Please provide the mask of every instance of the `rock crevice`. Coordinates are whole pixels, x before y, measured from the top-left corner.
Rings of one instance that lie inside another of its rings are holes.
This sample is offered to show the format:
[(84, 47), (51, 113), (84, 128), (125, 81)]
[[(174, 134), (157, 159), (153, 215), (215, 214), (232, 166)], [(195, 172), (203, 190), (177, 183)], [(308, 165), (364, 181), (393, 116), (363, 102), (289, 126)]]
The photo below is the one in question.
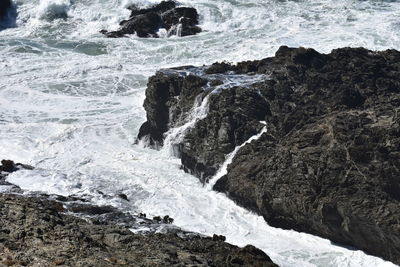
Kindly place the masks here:
[[(25, 195), (8, 193), (0, 193), (0, 266), (7, 266), (183, 266), (260, 266), (271, 267), (276, 266), (265, 253), (251, 245), (240, 248), (227, 243), (224, 236), (205, 237), (199, 234), (184, 231), (177, 227), (171, 226), (173, 219), (168, 216), (147, 219), (145, 214), (135, 216), (121, 211), (111, 206), (95, 206), (86, 199), (74, 196), (65, 197), (56, 195), (36, 194)], [(9, 160), (2, 160), (0, 167), (0, 186), (8, 174), (23, 169), (32, 169), (32, 167)], [(161, 234), (159, 227), (163, 229)]]
[[(378, 52), (360, 48), (338, 48), (327, 54), (322, 54), (312, 49), (282, 47), (276, 52), (275, 57), (254, 61), (242, 62), (235, 65), (227, 63), (216, 63), (208, 67), (192, 68), (190, 80), (200, 79), (203, 83), (188, 87), (181, 82), (178, 87), (174, 85), (176, 75), (163, 73), (162, 81), (169, 86), (160, 87), (153, 82), (161, 78), (159, 73), (149, 80), (145, 104), (148, 120), (146, 124), (152, 126), (151, 132), (141, 129), (140, 137), (147, 136), (161, 143), (167, 131), (176, 125), (174, 110), (179, 110), (179, 117), (188, 116), (189, 109), (180, 107), (182, 102), (186, 108), (192, 106), (196, 95), (209, 95), (209, 113), (185, 133), (183, 140), (179, 144), (183, 168), (206, 181), (213, 176), (225, 160), (226, 155), (253, 135), (258, 134), (265, 124), (269, 130), (258, 139), (240, 149), (227, 169), (227, 174), (216, 182), (214, 189), (226, 193), (239, 204), (260, 214), (273, 226), (294, 229), (325, 237), (342, 244), (353, 246), (396, 263), (400, 263), (400, 121), (399, 117), (400, 97), (400, 52), (392, 50)], [(153, 118), (162, 110), (158, 107), (163, 107), (164, 120), (161, 127)], [(242, 81), (237, 83), (228, 83), (226, 77), (241, 77)], [(190, 76), (181, 75), (182, 82)]]

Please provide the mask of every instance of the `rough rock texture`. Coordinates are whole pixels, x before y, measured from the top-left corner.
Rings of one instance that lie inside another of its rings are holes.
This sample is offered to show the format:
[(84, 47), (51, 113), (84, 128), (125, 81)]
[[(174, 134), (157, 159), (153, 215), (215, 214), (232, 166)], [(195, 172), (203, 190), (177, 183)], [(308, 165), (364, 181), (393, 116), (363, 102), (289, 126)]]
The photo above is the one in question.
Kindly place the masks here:
[[(264, 127), (259, 121), (263, 121), (269, 110), (268, 104), (262, 95), (252, 88), (237, 86), (224, 88), (224, 82), (218, 74), (202, 70), (195, 75), (196, 69), (192, 67), (186, 67), (168, 70), (162, 70), (149, 79), (144, 106), (147, 112), (147, 120), (142, 126), (139, 132), (138, 139), (148, 137), (152, 145), (162, 145), (164, 136), (168, 129), (180, 126), (188, 122), (190, 113), (204, 101), (208, 103), (208, 114), (206, 118), (197, 122), (195, 127), (188, 130), (183, 141), (175, 144), (175, 152), (177, 156), (181, 157), (184, 169), (193, 173), (204, 181), (214, 174), (220, 165), (225, 159), (225, 155), (260, 131)], [(252, 80), (254, 76), (249, 76)]]
[[(260, 214), (273, 226), (296, 229), (321, 236), (342, 244), (350, 245), (399, 264), (400, 258), (400, 52), (393, 50), (375, 52), (360, 48), (345, 48), (333, 50), (330, 54), (321, 54), (312, 49), (281, 47), (276, 53), (275, 57), (232, 65), (225, 63), (217, 63), (202, 71), (192, 72), (197, 74), (189, 79), (204, 79), (203, 84), (222, 84), (224, 76), (257, 75), (266, 74), (266, 78), (239, 87), (231, 86), (210, 95), (209, 114), (186, 132), (185, 138), (179, 144), (183, 167), (205, 180), (214, 174), (229, 152), (260, 129), (259, 121), (264, 119), (268, 132), (259, 139), (243, 147), (229, 166), (227, 175), (218, 180), (214, 189), (225, 193), (239, 204)], [(177, 124), (171, 115), (181, 102), (190, 107), (199, 91), (202, 99), (207, 92), (204, 86), (195, 86), (193, 93), (185, 92), (192, 89), (181, 84), (177, 88), (172, 81), (177, 77), (165, 71), (150, 79), (145, 106), (150, 131), (141, 131), (141, 136), (148, 135), (159, 142), (167, 130)], [(164, 117), (162, 123), (155, 123), (153, 118), (160, 110)], [(164, 87), (154, 83), (162, 76)], [(220, 82), (212, 81), (213, 77), (219, 77)], [(181, 117), (189, 116), (181, 113)]]
[(36, 197), (26, 197), (0, 194), (0, 265), (5, 266), (122, 266), (275, 266), (266, 254), (252, 246), (240, 248), (228, 244), (221, 241), (182, 232), (161, 234), (150, 234), (146, 235), (134, 234), (125, 227), (107, 224), (101, 224), (64, 214), (64, 208), (61, 203)]
[[(37, 194), (26, 196), (4, 193), (0, 193), (0, 266), (179, 266), (276, 266), (265, 253), (251, 245), (241, 248), (225, 243), (225, 237), (216, 235), (212, 237), (205, 237), (194, 233), (186, 232), (171, 224), (174, 220), (167, 215), (163, 217), (157, 216), (152, 219), (147, 219), (145, 214), (135, 216), (121, 211), (111, 206), (94, 206), (86, 199), (80, 197)], [(27, 165), (16, 163), (10, 160), (2, 160), (0, 167), (0, 185), (11, 185), (4, 180), (9, 173), (24, 169), (33, 169)], [(120, 195), (122, 199), (128, 201), (125, 195)]]
[(25, 164), (17, 163), (11, 160), (3, 160), (5, 159), (1, 160), (0, 171), (0, 186), (7, 186), (9, 192), (13, 192), (17, 193), (18, 192), (22, 192), (22, 190), (17, 186), (10, 183), (6, 181), (6, 177), (11, 173), (22, 169), (26, 169), (30, 170), (34, 168), (33, 167)]
[(134, 5), (128, 7), (131, 12), (130, 18), (121, 22), (119, 30), (109, 32), (105, 30), (100, 31), (108, 37), (122, 37), (128, 34), (136, 34), (140, 37), (158, 37), (157, 33), (160, 28), (164, 28), (168, 31), (168, 35), (174, 35), (183, 36), (194, 35), (202, 31), (197, 25), (199, 24), (198, 17), (197, 9), (186, 7), (177, 7), (177, 3), (174, 1), (162, 1), (161, 3), (149, 8), (141, 9), (138, 8)]

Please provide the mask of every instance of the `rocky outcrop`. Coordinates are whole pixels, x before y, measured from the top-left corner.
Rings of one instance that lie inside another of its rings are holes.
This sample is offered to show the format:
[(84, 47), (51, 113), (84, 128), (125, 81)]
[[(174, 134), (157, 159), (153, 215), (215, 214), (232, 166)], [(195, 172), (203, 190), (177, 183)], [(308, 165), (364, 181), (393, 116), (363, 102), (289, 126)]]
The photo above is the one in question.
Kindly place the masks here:
[(15, 27), (16, 25), (16, 16), (17, 18), (16, 6), (13, 4), (11, 0), (4, 0), (0, 1), (0, 30), (2, 30), (11, 27)]
[[(275, 266), (266, 254), (252, 246), (239, 248), (218, 240), (180, 231), (164, 233), (134, 234), (126, 227), (112, 224), (108, 221), (99, 222), (90, 218), (82, 219), (69, 215), (64, 214), (65, 209), (62, 203), (37, 197), (28, 197), (0, 194), (0, 222), (2, 226), (0, 232), (0, 264), (7, 266), (107, 266), (186, 266), (190, 265), (203, 266)], [(104, 208), (100, 212), (105, 213)]]
[[(216, 182), (214, 189), (225, 193), (239, 204), (260, 214), (274, 227), (291, 228), (328, 238), (339, 243), (353, 246), (396, 263), (400, 263), (400, 83), (400, 52), (393, 50), (377, 52), (359, 48), (334, 49), (330, 54), (321, 54), (312, 49), (281, 47), (274, 57), (233, 65), (225, 63), (218, 63), (203, 68), (185, 68), (187, 72), (177, 71), (161, 71), (149, 80), (145, 103), (148, 120), (140, 131), (140, 137), (145, 136), (160, 143), (172, 127), (179, 127), (181, 121), (189, 118), (198, 99), (208, 99), (208, 113), (185, 131), (184, 136), (177, 144), (184, 169), (207, 181), (225, 161), (225, 156), (265, 126), (268, 131), (259, 138), (241, 148), (227, 169), (227, 174)], [(187, 80), (203, 82), (186, 86)], [(157, 112), (164, 116), (158, 121)]]
[(194, 35), (202, 31), (197, 25), (199, 24), (198, 17), (199, 17), (196, 9), (188, 7), (177, 7), (177, 3), (174, 1), (162, 1), (161, 3), (149, 8), (141, 9), (134, 5), (129, 6), (128, 9), (131, 10), (131, 15), (129, 19), (125, 20), (120, 23), (120, 29), (109, 32), (105, 30), (100, 31), (108, 37), (122, 37), (128, 34), (136, 34), (140, 37), (159, 37), (157, 33), (161, 28), (165, 28), (169, 35), (185, 36)]
[(11, 0), (2, 0), (0, 3), (0, 20), (4, 18), (6, 15), (8, 11), (11, 7)]
[(6, 178), (9, 174), (22, 169), (32, 170), (33, 168), (34, 167), (25, 164), (17, 163), (11, 160), (7, 160), (3, 159), (2, 161), (1, 159), (0, 172), (0, 186), (7, 186), (9, 192), (13, 192), (17, 193), (18, 192), (22, 192), (22, 190), (17, 186), (6, 181)]
[[(205, 237), (195, 233), (186, 232), (171, 224), (174, 220), (168, 216), (157, 216), (152, 219), (147, 219), (145, 214), (133, 215), (121, 211), (111, 206), (96, 206), (90, 203), (87, 199), (74, 196), (67, 197), (63, 196), (42, 194), (18, 195), (7, 193), (0, 193), (0, 266), (7, 266), (184, 266), (263, 266), (268, 267), (276, 266), (264, 252), (250, 245), (240, 248), (226, 243), (224, 236)], [(32, 169), (29, 165), (17, 164), (9, 160), (3, 160), (0, 168), (3, 181), (9, 173), (24, 169)], [(124, 200), (128, 201), (125, 197), (121, 196)]]
[(152, 145), (162, 145), (164, 136), (169, 129), (187, 124), (196, 119), (193, 113), (203, 105), (207, 108), (207, 116), (203, 119), (198, 121), (195, 126), (185, 131), (184, 140), (174, 143), (176, 155), (182, 158), (183, 168), (201, 178), (204, 182), (215, 173), (219, 166), (225, 159), (225, 155), (244, 142), (263, 128), (262, 122), (269, 111), (268, 104), (262, 95), (247, 86), (236, 86), (230, 87), (230, 83), (247, 83), (266, 79), (265, 75), (238, 75), (226, 76), (204, 69), (199, 69), (192, 67), (186, 67), (167, 70), (162, 70), (149, 79), (144, 106), (147, 112), (147, 120), (140, 129), (138, 138), (142, 139), (147, 137)]

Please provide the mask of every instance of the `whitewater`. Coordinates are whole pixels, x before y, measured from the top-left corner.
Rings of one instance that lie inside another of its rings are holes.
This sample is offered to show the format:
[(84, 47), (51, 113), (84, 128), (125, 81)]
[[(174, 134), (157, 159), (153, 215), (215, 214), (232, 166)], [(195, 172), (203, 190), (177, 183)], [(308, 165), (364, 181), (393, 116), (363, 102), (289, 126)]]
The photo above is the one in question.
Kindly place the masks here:
[[(183, 229), (209, 235), (216, 234), (225, 235), (228, 242), (238, 245), (252, 244), (266, 252), (274, 262), (282, 266), (396, 266), (390, 263), (356, 250), (335, 245), (327, 240), (306, 234), (269, 227), (263, 218), (236, 205), (223, 194), (212, 191), (210, 186), (203, 186), (200, 180), (180, 170), (180, 160), (172, 156), (169, 148), (155, 150), (134, 143), (140, 126), (145, 120), (144, 101), (147, 79), (159, 69), (178, 66), (211, 64), (216, 61), (236, 62), (272, 56), (280, 45), (312, 47), (323, 53), (342, 46), (359, 47), (380, 50), (392, 48), (400, 50), (400, 1), (300, 0), (295, 1), (273, 0), (180, 0), (184, 5), (195, 7), (201, 16), (202, 33), (197, 36), (141, 39), (134, 36), (117, 39), (107, 39), (98, 32), (103, 29), (116, 30), (120, 20), (126, 19), (130, 13), (125, 7), (133, 2), (144, 7), (158, 1), (107, 0), (16, 0), (17, 15), (7, 25), (16, 26), (0, 31), (0, 159), (10, 159), (35, 166), (35, 170), (15, 172), (8, 177), (8, 181), (18, 185), (29, 192), (35, 191), (65, 195), (73, 194), (90, 198), (94, 203), (112, 205), (122, 210), (136, 214), (142, 212), (152, 215), (169, 215), (175, 219), (174, 223)], [(130, 201), (124, 201), (116, 196), (121, 193), (126, 194)], [(195, 116), (204, 116), (204, 110), (197, 110)]]

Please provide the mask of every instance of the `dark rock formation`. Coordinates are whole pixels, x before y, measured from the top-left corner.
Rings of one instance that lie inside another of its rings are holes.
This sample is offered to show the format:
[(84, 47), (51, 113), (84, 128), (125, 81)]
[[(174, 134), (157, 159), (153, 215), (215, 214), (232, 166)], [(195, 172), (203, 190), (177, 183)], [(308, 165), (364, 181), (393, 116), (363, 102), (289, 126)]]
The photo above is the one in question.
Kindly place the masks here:
[(17, 186), (12, 184), (6, 181), (6, 178), (9, 174), (19, 170), (24, 169), (32, 170), (34, 168), (31, 166), (19, 163), (15, 163), (14, 161), (10, 160), (3, 160), (5, 159), (1, 160), (0, 171), (0, 185), (10, 186), (9, 192), (19, 192), (22, 190)]
[(195, 8), (183, 7), (180, 7), (169, 10), (161, 15), (164, 26), (170, 35), (185, 36), (194, 35), (201, 32), (201, 29), (197, 25), (199, 24), (197, 11)]
[(209, 266), (275, 266), (266, 254), (252, 246), (241, 248), (219, 241), (189, 233), (181, 232), (171, 232), (163, 234), (134, 234), (122, 225), (117, 226), (106, 222), (100, 224), (92, 220), (85, 220), (69, 215), (64, 214), (64, 206), (59, 202), (37, 197), (26, 197), (0, 194), (0, 264), (7, 266), (118, 266)]
[(11, 7), (11, 0), (4, 0), (0, 1), (0, 20), (4, 18), (6, 15), (8, 11)]
[[(225, 84), (224, 78), (204, 70), (198, 71), (196, 76), (197, 68), (187, 67), (183, 69), (162, 70), (149, 79), (144, 106), (147, 112), (147, 120), (140, 129), (138, 138), (142, 139), (147, 136), (152, 144), (161, 145), (163, 141), (163, 135), (172, 127), (178, 127), (185, 123), (194, 107), (198, 106), (204, 101), (208, 101), (208, 116), (197, 123), (195, 128), (189, 130), (186, 134), (183, 142), (176, 144), (175, 151), (177, 156), (181, 157), (184, 169), (206, 180), (215, 173), (219, 166), (225, 159), (225, 155), (230, 152), (236, 147), (261, 130), (263, 126), (259, 121), (264, 120), (269, 109), (268, 104), (262, 95), (246, 86), (242, 87), (236, 86), (223, 89)], [(260, 79), (257, 75), (246, 75), (237, 78), (239, 82), (243, 79), (255, 80)], [(210, 93), (219, 91), (221, 93)]]
[[(346, 48), (333, 50), (330, 54), (321, 54), (312, 49), (281, 47), (276, 53), (275, 57), (232, 65), (225, 63), (216, 63), (207, 68), (185, 68), (192, 75), (184, 75), (181, 70), (159, 72), (149, 80), (145, 103), (148, 120), (141, 130), (139, 137), (150, 136), (152, 140), (162, 143), (163, 136), (170, 128), (179, 126), (181, 121), (189, 117), (190, 109), (197, 99), (210, 98), (208, 115), (198, 121), (185, 133), (185, 137), (177, 144), (184, 169), (206, 180), (214, 174), (230, 152), (264, 127), (259, 121), (264, 121), (268, 131), (258, 139), (240, 149), (229, 166), (227, 175), (218, 180), (214, 189), (226, 193), (239, 204), (260, 214), (274, 227), (291, 228), (325, 237), (339, 243), (353, 246), (396, 263), (400, 263), (400, 82), (400, 52), (393, 50), (375, 52), (360, 48)], [(245, 82), (229, 84), (233, 77), (240, 77)], [(187, 80), (200, 82), (187, 84)]]
[(110, 32), (104, 30), (100, 31), (108, 37), (122, 37), (127, 34), (136, 34), (140, 37), (158, 37), (157, 33), (160, 28), (165, 28), (168, 32), (169, 35), (174, 35), (183, 36), (194, 35), (202, 31), (198, 26), (198, 14), (196, 9), (187, 7), (177, 7), (176, 1), (162, 1), (161, 3), (150, 8), (140, 9), (133, 5), (127, 8), (131, 10), (131, 15), (129, 19), (121, 22), (119, 30)]
[(0, 3), (0, 30), (1, 30), (12, 27), (16, 27), (16, 23), (17, 13), (16, 7), (11, 0), (1, 0)]
[(25, 169), (32, 170), (33, 168), (34, 167), (25, 164), (17, 163), (11, 160), (3, 160), (5, 159), (1, 160), (0, 171), (0, 172), (4, 172), (11, 173), (17, 171), (21, 169)]
[[(163, 217), (157, 216), (153, 220), (147, 219), (145, 214), (140, 214), (136, 216), (121, 211), (111, 206), (95, 206), (86, 199), (81, 197), (40, 194), (32, 194), (28, 196), (16, 195), (8, 193), (0, 193), (0, 266), (107, 266), (201, 266), (276, 266), (266, 254), (258, 249), (249, 245), (242, 249), (224, 242), (225, 238), (221, 236), (217, 238), (205, 237), (195, 233), (186, 232), (175, 226), (171, 225), (174, 220), (167, 215)], [(2, 160), (0, 167), (0, 184), (9, 173), (24, 169), (31, 169), (33, 167), (8, 160)], [(137, 235), (128, 229), (138, 231)], [(125, 199), (127, 195), (121, 194), (121, 197)]]

